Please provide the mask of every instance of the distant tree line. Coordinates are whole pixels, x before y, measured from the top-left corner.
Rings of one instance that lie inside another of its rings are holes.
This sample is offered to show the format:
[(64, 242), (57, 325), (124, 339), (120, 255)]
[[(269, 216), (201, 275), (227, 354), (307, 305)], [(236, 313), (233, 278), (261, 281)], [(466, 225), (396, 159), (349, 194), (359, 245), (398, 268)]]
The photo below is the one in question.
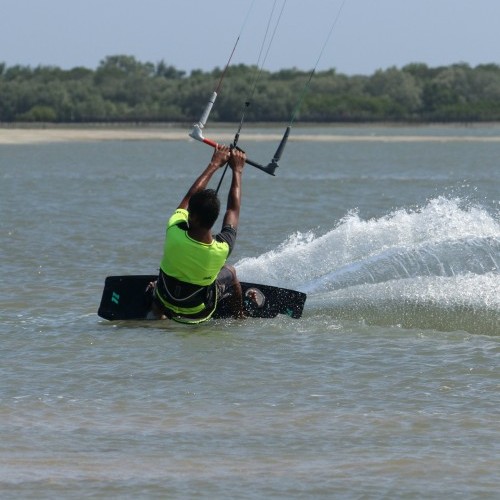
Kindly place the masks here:
[[(260, 74), (250, 104), (246, 110), (246, 120), (257, 122), (287, 122), (301, 102), (295, 120), (302, 122), (459, 122), (500, 121), (500, 65), (486, 64), (473, 67), (463, 64), (432, 68), (424, 64), (410, 64), (400, 69), (394, 67), (377, 71), (371, 76), (339, 74), (333, 69), (315, 73), (305, 94), (304, 89), (311, 73), (294, 68), (271, 72), (263, 70)], [(106, 122), (192, 122), (197, 120), (221, 74), (220, 67), (208, 72), (193, 70), (189, 75), (162, 61), (156, 64), (138, 61), (132, 55), (107, 56), (95, 70), (79, 67), (68, 70), (50, 66), (30, 67), (0, 63), (0, 122), (43, 122), (66, 123)], [(222, 90), (210, 116), (210, 121), (229, 122), (239, 121), (245, 104), (252, 92), (257, 73), (255, 66), (241, 65), (230, 66), (224, 81)]]

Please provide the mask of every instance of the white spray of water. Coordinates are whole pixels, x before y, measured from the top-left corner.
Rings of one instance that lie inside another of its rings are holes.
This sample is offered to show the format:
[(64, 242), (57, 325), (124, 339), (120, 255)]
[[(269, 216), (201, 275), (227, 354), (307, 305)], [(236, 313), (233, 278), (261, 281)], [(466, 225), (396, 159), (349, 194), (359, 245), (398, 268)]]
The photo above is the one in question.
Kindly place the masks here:
[(276, 249), (255, 258), (242, 259), (236, 266), (241, 280), (262, 282), (301, 290), (308, 293), (313, 302), (316, 297), (323, 307), (338, 308), (341, 303), (353, 309), (362, 305), (375, 309), (383, 303), (441, 304), (444, 308), (449, 306), (491, 310), (498, 315), (500, 307), (500, 223), (497, 216), (478, 206), (468, 206), (460, 200), (440, 197), (430, 201), (423, 208), (412, 210), (397, 210), (382, 218), (362, 221), (356, 213), (347, 214), (332, 230), (320, 236), (309, 233), (292, 235)]
[[(334, 229), (318, 237), (312, 231), (306, 234), (298, 233), (291, 236), (277, 248), (254, 258), (246, 258), (239, 261), (236, 266), (242, 279), (257, 280), (263, 276), (274, 283), (285, 285), (304, 286), (316, 278), (332, 274), (348, 265), (357, 266), (388, 257), (396, 260), (402, 255), (412, 255), (417, 259), (419, 250), (431, 252), (441, 246), (459, 255), (461, 246), (480, 248), (482, 239), (493, 248), (488, 257), (493, 261), (488, 266), (488, 270), (499, 262), (498, 247), (500, 236), (500, 222), (484, 209), (477, 207), (462, 207), (459, 200), (440, 197), (431, 201), (424, 207), (415, 211), (398, 210), (382, 218), (365, 221), (360, 219), (356, 213), (350, 213), (339, 222)], [(439, 257), (442, 264), (446, 266), (446, 251)]]

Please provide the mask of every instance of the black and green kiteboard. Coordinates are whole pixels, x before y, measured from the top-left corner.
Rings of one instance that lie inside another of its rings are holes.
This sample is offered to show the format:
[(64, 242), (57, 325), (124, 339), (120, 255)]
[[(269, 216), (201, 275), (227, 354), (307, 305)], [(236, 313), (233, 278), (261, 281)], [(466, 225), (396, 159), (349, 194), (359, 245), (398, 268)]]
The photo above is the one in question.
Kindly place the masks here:
[[(158, 275), (130, 275), (128, 276), (110, 276), (106, 278), (98, 315), (103, 318), (111, 321), (134, 320), (141, 320), (150, 319), (149, 313), (151, 309), (152, 299), (152, 294), (147, 290), (150, 283), (157, 279)], [(244, 309), (247, 316), (257, 318), (273, 318), (282, 313), (292, 318), (301, 318), (307, 294), (301, 292), (272, 286), (245, 282), (241, 282), (244, 301)], [(231, 317), (229, 303), (230, 295), (219, 302), (212, 318), (226, 318)]]

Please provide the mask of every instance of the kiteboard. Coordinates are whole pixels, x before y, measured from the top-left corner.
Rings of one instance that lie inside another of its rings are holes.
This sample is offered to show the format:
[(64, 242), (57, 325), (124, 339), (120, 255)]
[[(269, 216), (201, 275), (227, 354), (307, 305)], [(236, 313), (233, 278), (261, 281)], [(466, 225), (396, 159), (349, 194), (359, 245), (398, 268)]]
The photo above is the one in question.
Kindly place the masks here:
[[(157, 279), (159, 275), (129, 275), (125, 276), (110, 276), (106, 278), (98, 313), (100, 317), (112, 321), (157, 319), (151, 317), (152, 293), (149, 284)], [(298, 291), (267, 285), (244, 282), (241, 282), (243, 297), (243, 304), (245, 313), (248, 317), (259, 318), (274, 318), (280, 313), (296, 319), (301, 318), (306, 299), (306, 294)], [(227, 318), (232, 316), (229, 304), (230, 296), (219, 301), (213, 318)]]

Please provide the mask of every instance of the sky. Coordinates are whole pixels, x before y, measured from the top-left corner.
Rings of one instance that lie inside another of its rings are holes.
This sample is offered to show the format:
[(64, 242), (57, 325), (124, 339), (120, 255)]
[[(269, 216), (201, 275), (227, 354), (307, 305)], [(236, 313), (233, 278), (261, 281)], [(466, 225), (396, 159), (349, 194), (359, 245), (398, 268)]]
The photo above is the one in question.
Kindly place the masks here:
[[(291, 68), (310, 70), (317, 64), (318, 70), (332, 69), (349, 75), (360, 74), (369, 75), (378, 70), (418, 62), (433, 67), (465, 62), (473, 66), (490, 63), (500, 64), (500, 0), (131, 0), (0, 0), (0, 61), (10, 66), (18, 64), (25, 66), (49, 65), (69, 69), (80, 65), (94, 70), (107, 55), (132, 55), (142, 62), (164, 62), (188, 73), (195, 69), (210, 70), (224, 67), (239, 34), (241, 36), (231, 63), (263, 64), (263, 68), (270, 71)], [(259, 56), (273, 5), (275, 9), (269, 33), (273, 31), (279, 13), (285, 1), (285, 6), (266, 59)]]

